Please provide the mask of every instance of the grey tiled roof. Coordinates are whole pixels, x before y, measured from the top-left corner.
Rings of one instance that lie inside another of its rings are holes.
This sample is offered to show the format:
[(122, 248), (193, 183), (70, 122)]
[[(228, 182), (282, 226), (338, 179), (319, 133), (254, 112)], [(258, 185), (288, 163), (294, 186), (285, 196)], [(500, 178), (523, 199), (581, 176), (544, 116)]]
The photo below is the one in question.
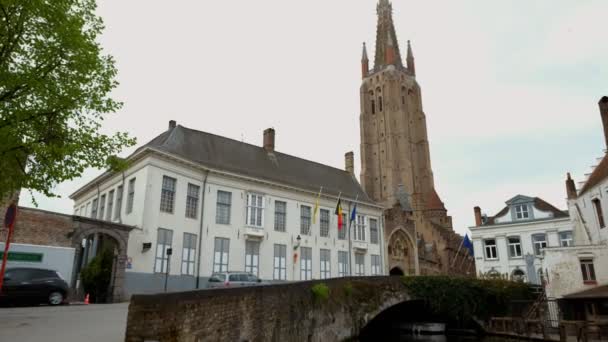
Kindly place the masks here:
[(357, 180), (346, 171), (279, 152), (268, 153), (263, 147), (249, 144), (217, 135), (191, 129), (179, 125), (159, 135), (141, 148), (150, 147), (165, 152), (179, 156), (193, 162), (201, 164), (210, 168), (262, 179), (315, 192), (322, 186), (324, 194), (328, 194), (336, 196), (341, 192), (343, 197), (355, 199), (357, 196), (360, 202), (374, 203), (365, 193)]

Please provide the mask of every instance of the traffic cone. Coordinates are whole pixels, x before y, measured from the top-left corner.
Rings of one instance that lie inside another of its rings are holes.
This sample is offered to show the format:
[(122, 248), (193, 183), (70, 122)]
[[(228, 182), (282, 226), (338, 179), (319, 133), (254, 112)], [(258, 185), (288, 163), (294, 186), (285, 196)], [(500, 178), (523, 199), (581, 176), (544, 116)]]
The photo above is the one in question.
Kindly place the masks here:
[(85, 296), (84, 303), (86, 305), (90, 304), (89, 299), (89, 295), (88, 292)]

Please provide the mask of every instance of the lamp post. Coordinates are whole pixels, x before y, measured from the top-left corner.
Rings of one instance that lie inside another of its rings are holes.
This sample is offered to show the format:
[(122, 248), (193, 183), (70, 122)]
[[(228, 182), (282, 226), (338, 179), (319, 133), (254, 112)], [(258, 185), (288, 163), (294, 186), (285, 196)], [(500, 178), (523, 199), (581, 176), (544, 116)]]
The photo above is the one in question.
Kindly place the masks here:
[(170, 270), (170, 261), (172, 253), (172, 248), (168, 248), (166, 249), (167, 261), (167, 265), (165, 277), (164, 292), (167, 292), (168, 278)]

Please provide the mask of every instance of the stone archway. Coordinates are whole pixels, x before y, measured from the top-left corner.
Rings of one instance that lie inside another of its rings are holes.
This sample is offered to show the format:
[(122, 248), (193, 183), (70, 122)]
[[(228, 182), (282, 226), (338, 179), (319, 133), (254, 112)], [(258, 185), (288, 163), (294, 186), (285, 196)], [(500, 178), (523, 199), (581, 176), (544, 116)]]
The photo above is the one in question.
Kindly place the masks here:
[(129, 232), (134, 227), (81, 217), (73, 217), (74, 230), (71, 239), (75, 250), (75, 254), (73, 267), (74, 271), (72, 277), (71, 285), (74, 295), (83, 299), (84, 294), (79, 292), (77, 287), (79, 276), (81, 263), (83, 255), (82, 241), (92, 235), (100, 235), (109, 237), (114, 242), (115, 250), (114, 260), (112, 270), (110, 289), (110, 301), (115, 302), (121, 301), (124, 297), (124, 283)]
[(390, 269), (389, 275), (392, 276), (403, 276), (404, 274), (403, 270), (399, 267), (397, 266)]
[(413, 241), (409, 235), (405, 230), (398, 228), (391, 233), (388, 240), (388, 254), (390, 274), (393, 275), (393, 269), (398, 274), (399, 270), (402, 275), (407, 274), (415, 274), (415, 250)]

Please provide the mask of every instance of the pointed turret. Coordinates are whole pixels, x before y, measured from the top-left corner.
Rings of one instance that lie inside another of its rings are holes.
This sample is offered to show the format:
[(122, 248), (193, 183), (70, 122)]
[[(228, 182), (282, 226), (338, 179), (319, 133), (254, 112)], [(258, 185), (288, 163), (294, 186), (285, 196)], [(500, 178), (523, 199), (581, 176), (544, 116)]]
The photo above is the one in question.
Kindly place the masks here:
[(365, 41), (363, 44), (362, 57), (361, 62), (362, 74), (362, 78), (364, 78), (368, 76), (369, 70), (369, 61), (367, 53), (366, 45)]
[(406, 61), (407, 63), (407, 68), (411, 73), (411, 74), (415, 76), (416, 74), (415, 65), (415, 61), (414, 56), (412, 50), (410, 41), (409, 40), (407, 41), (408, 45)]
[[(377, 12), (378, 18), (376, 44), (376, 48), (374, 64), (374, 70), (378, 71), (388, 65), (394, 65), (399, 68), (403, 67), (400, 51), (394, 26), (392, 16), (392, 4), (387, 0), (380, 0), (377, 6)], [(387, 56), (387, 52), (394, 55), (392, 56)], [(393, 46), (389, 50), (389, 44)], [(386, 63), (389, 59), (392, 63)]]

